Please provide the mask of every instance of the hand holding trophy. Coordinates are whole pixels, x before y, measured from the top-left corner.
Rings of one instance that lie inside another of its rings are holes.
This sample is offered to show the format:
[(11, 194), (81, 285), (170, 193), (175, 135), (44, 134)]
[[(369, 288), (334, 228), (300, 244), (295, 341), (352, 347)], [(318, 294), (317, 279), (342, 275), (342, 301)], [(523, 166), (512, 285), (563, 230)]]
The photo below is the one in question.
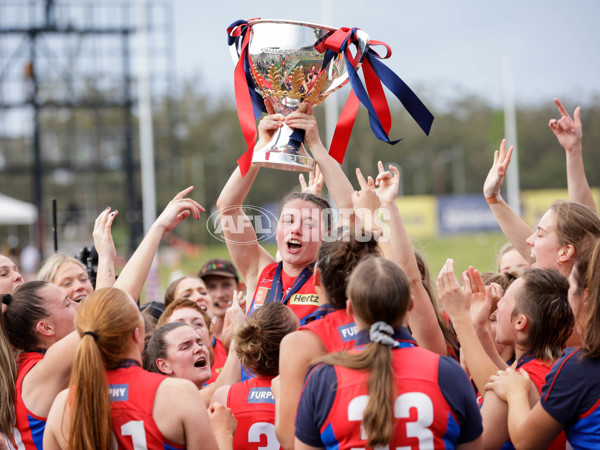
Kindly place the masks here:
[[(381, 85), (381, 81), (400, 99), (428, 135), (433, 117), (412, 91), (399, 78), (377, 59), (379, 55), (370, 49), (370, 45), (385, 45), (388, 58), (391, 52), (385, 43), (370, 41), (368, 36), (363, 30), (343, 28), (338, 29), (312, 24), (288, 21), (254, 19), (249, 21), (237, 21), (228, 28), (230, 50), (237, 64), (235, 71), (236, 97), (240, 121), (249, 150), (238, 160), (242, 174), (246, 173), (251, 164), (293, 171), (313, 171), (314, 161), (304, 149), (302, 130), (293, 130), (285, 125), (276, 132), (270, 142), (262, 148), (254, 149), (256, 133), (254, 120), (266, 111), (264, 100), (268, 99), (276, 113), (286, 116), (297, 109), (302, 101), (316, 107), (330, 94), (350, 81), (353, 89), (339, 123), (329, 153), (341, 163), (360, 101), (369, 109), (371, 127), (378, 138), (390, 143), (397, 143), (388, 139), (391, 120), (386, 100)], [(364, 89), (355, 71), (363, 64), (368, 92)], [(350, 44), (354, 47), (355, 53), (350, 52)]]

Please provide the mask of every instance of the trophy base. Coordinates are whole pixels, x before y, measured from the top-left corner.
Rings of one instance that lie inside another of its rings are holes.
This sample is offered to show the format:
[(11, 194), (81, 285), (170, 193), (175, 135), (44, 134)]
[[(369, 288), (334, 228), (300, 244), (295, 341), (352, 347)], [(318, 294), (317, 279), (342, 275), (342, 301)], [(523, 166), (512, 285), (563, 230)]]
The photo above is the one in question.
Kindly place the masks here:
[(294, 131), (286, 125), (283, 125), (268, 144), (260, 150), (255, 151), (251, 162), (262, 167), (267, 167), (281, 170), (285, 170), (299, 172), (309, 172), (314, 170), (315, 162), (313, 158), (309, 156), (303, 144), (289, 139)]
[(314, 159), (307, 155), (292, 154), (278, 149), (264, 149), (255, 153), (252, 162), (258, 166), (297, 172), (309, 172), (314, 170), (315, 163)]

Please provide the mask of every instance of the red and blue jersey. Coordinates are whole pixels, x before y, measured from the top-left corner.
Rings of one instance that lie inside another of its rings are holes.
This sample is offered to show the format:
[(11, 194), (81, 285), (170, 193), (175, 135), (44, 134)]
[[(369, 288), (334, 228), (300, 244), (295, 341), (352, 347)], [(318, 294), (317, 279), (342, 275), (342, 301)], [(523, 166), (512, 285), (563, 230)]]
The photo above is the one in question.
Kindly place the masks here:
[(252, 450), (262, 448), (279, 449), (280, 445), (275, 433), (275, 401), (270, 387), (272, 378), (259, 376), (243, 382), (232, 384), (229, 388), (227, 399), (227, 405), (235, 416), (237, 423), (233, 446), (234, 449), (248, 449)]
[(136, 450), (145, 448), (150, 449), (178, 450), (186, 447), (169, 442), (160, 431), (152, 415), (156, 394), (159, 384), (167, 377), (159, 374), (147, 372), (137, 365), (133, 364), (106, 372), (109, 389), (111, 408), (111, 423), (115, 438), (119, 449), (125, 449)]
[[(393, 410), (396, 419), (390, 448), (417, 446), (424, 448), (446, 449), (477, 439), (482, 433), (481, 416), (467, 377), (456, 361), (448, 357), (443, 357), (418, 347), (406, 329), (400, 329), (394, 336), (401, 346), (392, 351), (392, 367), (396, 388)], [(365, 448), (367, 439), (361, 432), (362, 414), (368, 402), (368, 381), (370, 375), (369, 371), (354, 370), (338, 366), (318, 365), (308, 373), (299, 404), (296, 421), (296, 437), (307, 445), (332, 449)], [(361, 351), (363, 343), (368, 343), (368, 332), (359, 332), (357, 346), (352, 352)]]
[[(352, 316), (348, 315), (345, 309), (339, 309), (329, 313), (317, 320), (312, 321), (299, 328), (299, 330), (308, 330), (314, 332), (321, 340), (327, 349), (328, 353), (347, 350), (354, 346), (358, 332)], [(323, 308), (324, 304), (319, 309)]]
[(557, 421), (564, 425), (567, 439), (573, 448), (600, 449), (600, 359), (582, 358), (580, 348), (565, 349), (565, 354), (553, 365), (542, 389), (541, 404), (545, 411)]
[[(532, 353), (527, 353), (522, 355), (517, 362), (515, 370), (519, 371), (523, 370), (527, 372), (531, 380), (541, 394), (543, 385), (544, 385), (546, 376), (551, 371), (552, 364), (542, 360), (536, 359)], [(566, 438), (565, 434), (561, 432), (548, 448), (551, 450), (564, 450), (566, 445)], [(501, 448), (504, 450), (515, 450), (510, 440)]]
[(27, 450), (43, 449), (43, 436), (46, 424), (46, 418), (38, 416), (29, 411), (25, 405), (22, 398), (22, 386), (23, 380), (27, 374), (44, 356), (42, 352), (26, 352), (19, 355), (17, 362), (16, 397), (15, 398), (15, 410), (16, 422), (13, 428), (13, 440), (12, 445), (16, 448)]
[[(302, 324), (304, 319), (317, 309), (319, 305), (319, 297), (315, 291), (314, 282), (314, 277), (312, 274), (306, 281), (289, 299), (286, 303), (298, 317)], [(273, 263), (266, 266), (261, 273), (248, 311), (247, 316), (251, 315), (254, 311), (267, 302), (270, 296), (270, 292), (273, 286), (274, 277), (278, 267), (278, 263)], [(282, 290), (284, 295), (287, 295), (297, 277), (291, 277), (281, 271)]]

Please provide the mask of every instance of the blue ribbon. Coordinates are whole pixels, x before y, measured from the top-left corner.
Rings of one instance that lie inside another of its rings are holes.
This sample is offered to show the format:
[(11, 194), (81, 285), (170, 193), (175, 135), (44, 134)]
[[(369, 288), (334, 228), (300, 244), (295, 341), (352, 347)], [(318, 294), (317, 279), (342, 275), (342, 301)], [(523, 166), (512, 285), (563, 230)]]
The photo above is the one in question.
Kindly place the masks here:
[[(369, 49), (366, 58), (380, 80), (400, 101), (409, 113), (418, 124), (424, 132), (428, 135), (433, 121), (433, 116), (425, 106), (414, 93), (399, 77), (377, 58), (381, 58), (374, 50)], [(351, 34), (343, 43), (339, 51), (344, 53), (350, 83), (353, 90), (359, 100), (368, 110), (370, 125), (375, 136), (379, 139), (393, 145), (402, 139), (391, 141), (384, 129), (365, 89), (346, 51), (351, 37), (353, 38), (357, 30), (354, 27)]]

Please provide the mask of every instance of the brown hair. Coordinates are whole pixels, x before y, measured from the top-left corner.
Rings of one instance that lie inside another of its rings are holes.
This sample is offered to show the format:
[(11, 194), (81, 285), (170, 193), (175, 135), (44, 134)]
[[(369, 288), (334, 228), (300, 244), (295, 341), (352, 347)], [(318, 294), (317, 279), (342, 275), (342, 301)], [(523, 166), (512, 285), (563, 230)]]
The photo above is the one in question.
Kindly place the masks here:
[(331, 207), (329, 202), (324, 198), (318, 195), (306, 192), (291, 192), (285, 196), (282, 200), (280, 204), (281, 205), (280, 210), (289, 202), (297, 199), (313, 203), (315, 205), (319, 208), (322, 213), (325, 212), (328, 214), (323, 218), (325, 226), (324, 229), (329, 230), (331, 229), (333, 221), (331, 214)]
[(551, 205), (550, 210), (554, 211), (556, 218), (556, 232), (560, 246), (569, 245), (573, 245), (576, 253), (581, 250), (580, 243), (588, 236), (600, 237), (600, 218), (587, 207), (575, 202), (557, 201)]
[(3, 325), (10, 343), (17, 349), (27, 352), (33, 351), (39, 348), (40, 344), (36, 326), (39, 321), (51, 315), (46, 308), (46, 301), (41, 295), (41, 290), (51, 283), (44, 281), (32, 281), (22, 285), (14, 291), (10, 304), (3, 315)]
[[(503, 273), (493, 272), (484, 272), (480, 274), (483, 282), (486, 287), (494, 283), (498, 284), (503, 290), (505, 293), (512, 283), (522, 276), (524, 271), (521, 268), (514, 267)], [(497, 304), (499, 299), (495, 299), (491, 307), (491, 312), (494, 312), (497, 308)]]
[(165, 293), (164, 300), (165, 307), (168, 307), (172, 302), (176, 300), (175, 295), (176, 290), (180, 282), (184, 280), (189, 278), (201, 280), (204, 283), (202, 279), (196, 276), (191, 275), (189, 276), (185, 276), (175, 280), (169, 284)]
[[(213, 336), (212, 321), (211, 317), (201, 308), (197, 302), (183, 298), (182, 299), (178, 299), (169, 304), (159, 318), (156, 324), (157, 329), (168, 323), (170, 316), (177, 310), (187, 308), (193, 309), (201, 313), (203, 317), (211, 338)], [(211, 342), (204, 343), (209, 351), (209, 356), (211, 367), (214, 363), (214, 349)]]
[(7, 294), (3, 296), (3, 304), (7, 305), (0, 318), (0, 367), (2, 367), (0, 378), (0, 432), (12, 439), (13, 433), (13, 426), (15, 418), (14, 406), (16, 391), (17, 364), (13, 349), (27, 352), (37, 350), (40, 345), (36, 325), (43, 318), (48, 317), (49, 313), (45, 307), (45, 301), (41, 296), (40, 291), (49, 284), (44, 281), (33, 281), (24, 284), (17, 288), (13, 294)]
[(328, 301), (338, 309), (345, 309), (346, 305), (346, 293), (347, 283), (353, 270), (362, 259), (370, 255), (379, 256), (381, 253), (376, 240), (373, 236), (364, 242), (358, 241), (352, 229), (339, 229), (337, 240), (323, 242), (318, 253), (316, 268), (320, 271), (321, 283), (326, 292)]
[(279, 302), (272, 302), (264, 305), (251, 315), (235, 332), (235, 350), (243, 366), (253, 373), (262, 376), (275, 376), (279, 374), (279, 350), (281, 341), (284, 336), (298, 329), (298, 321), (289, 307)]
[(567, 278), (555, 269), (543, 269), (533, 268), (525, 271), (521, 278), (524, 283), (515, 301), (515, 305), (512, 316), (522, 313), (527, 316), (529, 323), (529, 331), (526, 340), (519, 343), (525, 346), (534, 354), (536, 359), (544, 360), (553, 362), (561, 356), (567, 341), (571, 334), (574, 323), (574, 316), (568, 301), (568, 292), (569, 286)]
[(505, 292), (514, 281), (522, 276), (525, 271), (521, 269), (516, 267), (502, 273), (496, 272), (484, 272), (480, 274), (483, 282), (487, 287), (492, 283), (496, 283), (502, 287)]
[(573, 276), (575, 277), (577, 285), (577, 294), (581, 295), (587, 288), (587, 299), (580, 311), (579, 316), (584, 319), (581, 327), (582, 339), (582, 357), (595, 358), (600, 357), (600, 278), (598, 274), (600, 270), (600, 240), (596, 239), (589, 239), (583, 247), (584, 251), (576, 255), (575, 263), (573, 269)]
[(143, 366), (145, 370), (157, 373), (163, 373), (157, 368), (156, 361), (159, 359), (166, 359), (167, 355), (167, 348), (166, 335), (173, 330), (183, 326), (189, 326), (182, 322), (172, 322), (157, 327), (145, 346), (143, 357)]
[(212, 320), (210, 316), (200, 307), (198, 303), (192, 300), (186, 299), (177, 299), (172, 302), (166, 307), (164, 312), (161, 315), (156, 323), (156, 329), (168, 323), (168, 321), (172, 314), (177, 310), (186, 308), (190, 308), (195, 310), (201, 313), (204, 319), (209, 332), (212, 337)]
[(126, 293), (116, 288), (103, 288), (92, 293), (79, 304), (75, 321), (77, 331), (82, 338), (75, 355), (70, 384), (70, 398), (71, 402), (70, 421), (69, 448), (73, 450), (96, 448), (112, 448), (111, 409), (105, 374), (105, 370), (115, 369), (120, 362), (124, 360), (131, 348), (131, 340), (135, 329), (144, 327), (138, 308)]
[[(369, 257), (358, 264), (350, 278), (347, 290), (355, 314), (366, 324), (370, 326), (376, 322), (382, 321), (392, 326), (397, 326), (405, 316), (410, 304), (410, 284), (403, 270), (396, 264), (382, 257)], [(360, 353), (343, 352), (326, 356), (321, 360), (327, 364), (343, 366), (356, 370), (370, 370), (368, 385), (369, 400), (363, 414), (362, 425), (368, 439), (368, 447), (374, 447), (388, 445), (392, 437), (394, 428), (393, 403), (395, 396), (395, 385), (393, 377), (391, 348), (379, 343), (369, 343)]]

